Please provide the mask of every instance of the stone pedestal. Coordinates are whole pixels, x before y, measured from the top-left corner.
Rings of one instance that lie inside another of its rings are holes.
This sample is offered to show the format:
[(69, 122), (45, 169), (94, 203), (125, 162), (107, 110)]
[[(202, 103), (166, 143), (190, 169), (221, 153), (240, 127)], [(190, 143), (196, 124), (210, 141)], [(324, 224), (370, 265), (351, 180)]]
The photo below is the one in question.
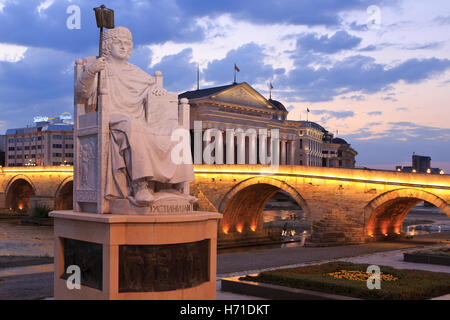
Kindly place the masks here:
[[(49, 214), (54, 218), (55, 248), (54, 299), (153, 299), (157, 300), (216, 299), (217, 224), (222, 214), (206, 212), (190, 212), (141, 215), (99, 214), (66, 211), (54, 211)], [(68, 289), (66, 280), (74, 274), (65, 272), (70, 265), (77, 265), (81, 272), (81, 289)]]

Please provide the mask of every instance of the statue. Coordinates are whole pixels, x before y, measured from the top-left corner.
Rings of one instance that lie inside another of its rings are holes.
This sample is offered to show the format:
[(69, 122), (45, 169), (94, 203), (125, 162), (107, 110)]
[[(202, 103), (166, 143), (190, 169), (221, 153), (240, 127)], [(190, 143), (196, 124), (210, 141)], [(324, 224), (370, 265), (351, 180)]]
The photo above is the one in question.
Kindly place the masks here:
[(171, 150), (178, 142), (171, 141), (172, 132), (181, 126), (168, 121), (165, 123), (163, 118), (156, 122), (149, 118), (164, 114), (164, 110), (150, 113), (148, 109), (149, 99), (166, 96), (170, 94), (158, 84), (155, 78), (151, 76), (138, 67), (128, 62), (133, 47), (131, 31), (124, 27), (117, 27), (104, 31), (102, 39), (102, 56), (98, 58), (91, 58), (76, 82), (75, 89), (76, 96), (84, 100), (95, 101), (98, 75), (101, 71), (101, 88), (106, 90), (109, 103), (101, 106), (106, 109), (109, 117), (110, 142), (108, 149), (108, 165), (106, 179), (105, 198), (109, 200), (114, 199), (129, 199), (134, 206), (148, 206), (158, 200), (166, 198), (178, 198), (188, 200), (191, 204), (198, 199), (182, 192), (183, 186), (194, 179), (192, 160), (188, 163), (176, 164), (171, 159)]

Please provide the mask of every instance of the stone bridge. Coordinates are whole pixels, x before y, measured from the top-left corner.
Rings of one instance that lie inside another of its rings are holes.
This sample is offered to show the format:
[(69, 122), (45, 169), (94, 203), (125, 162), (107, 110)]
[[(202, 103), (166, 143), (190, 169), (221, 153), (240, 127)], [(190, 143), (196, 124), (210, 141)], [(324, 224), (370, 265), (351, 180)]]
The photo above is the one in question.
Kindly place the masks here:
[[(255, 232), (262, 227), (262, 211), (269, 199), (277, 192), (282, 190), (289, 194), (303, 210), (312, 225), (320, 220), (325, 221), (332, 212), (338, 212), (344, 222), (351, 221), (361, 228), (361, 236), (378, 238), (390, 235), (400, 234), (403, 221), (409, 210), (421, 201), (427, 201), (438, 207), (450, 217), (450, 175), (437, 175), (358, 169), (347, 169), (295, 166), (280, 166), (276, 168), (262, 165), (195, 165), (196, 181), (191, 184), (191, 193), (199, 198), (198, 210), (217, 211), (224, 215), (219, 228), (219, 234)], [(61, 167), (0, 168), (0, 207), (9, 210), (25, 210), (40, 202), (58, 209), (70, 209), (72, 204), (73, 167)]]

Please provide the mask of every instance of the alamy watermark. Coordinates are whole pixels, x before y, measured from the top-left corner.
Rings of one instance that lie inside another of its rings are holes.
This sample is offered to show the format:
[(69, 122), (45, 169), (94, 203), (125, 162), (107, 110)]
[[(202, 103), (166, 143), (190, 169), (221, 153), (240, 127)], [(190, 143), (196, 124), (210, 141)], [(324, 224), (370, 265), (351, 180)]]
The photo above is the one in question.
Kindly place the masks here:
[(368, 278), (366, 283), (369, 290), (377, 289), (381, 289), (381, 271), (379, 266), (375, 265), (370, 265), (367, 269), (366, 273), (371, 274)]
[(370, 5), (366, 10), (366, 12), (368, 16), (366, 25), (369, 30), (377, 30), (381, 29), (381, 10), (378, 6), (374, 5)]
[[(269, 165), (273, 168), (278, 168), (280, 161), (280, 138), (279, 129), (260, 129), (248, 128), (245, 130), (241, 128), (221, 130), (215, 128), (203, 129), (202, 121), (194, 121), (193, 148), (193, 164), (258, 164)], [(181, 128), (174, 130), (171, 136), (171, 141), (178, 143), (172, 148), (171, 159), (175, 164), (192, 164), (191, 159), (191, 135), (188, 129)]]
[(79, 266), (77, 265), (71, 265), (67, 267), (66, 273), (70, 275), (66, 281), (66, 285), (69, 290), (77, 289), (81, 289), (81, 270)]
[(77, 5), (71, 5), (66, 9), (66, 13), (70, 15), (69, 16), (66, 21), (66, 25), (69, 30), (77, 29), (81, 29), (81, 8)]

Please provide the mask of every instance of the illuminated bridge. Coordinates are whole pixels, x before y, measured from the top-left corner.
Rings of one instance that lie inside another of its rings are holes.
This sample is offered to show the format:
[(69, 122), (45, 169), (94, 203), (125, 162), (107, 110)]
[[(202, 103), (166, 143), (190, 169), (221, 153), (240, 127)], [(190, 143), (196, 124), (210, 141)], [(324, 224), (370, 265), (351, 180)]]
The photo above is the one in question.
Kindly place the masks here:
[[(358, 169), (347, 169), (294, 166), (279, 166), (275, 171), (271, 166), (255, 165), (195, 165), (196, 181), (190, 185), (192, 194), (199, 198), (198, 210), (222, 212), (223, 216), (219, 230), (219, 235), (234, 233), (257, 232), (262, 226), (262, 213), (266, 204), (273, 195), (282, 189), (296, 201), (312, 224), (324, 218), (334, 210), (340, 212), (344, 220), (351, 220), (360, 226), (362, 236), (377, 238), (381, 236), (399, 234), (404, 219), (410, 209), (422, 201), (427, 201), (439, 208), (450, 217), (450, 175), (437, 175)], [(39, 202), (58, 209), (72, 209), (73, 167), (61, 167), (0, 168), (0, 208), (7, 210), (25, 210)]]

